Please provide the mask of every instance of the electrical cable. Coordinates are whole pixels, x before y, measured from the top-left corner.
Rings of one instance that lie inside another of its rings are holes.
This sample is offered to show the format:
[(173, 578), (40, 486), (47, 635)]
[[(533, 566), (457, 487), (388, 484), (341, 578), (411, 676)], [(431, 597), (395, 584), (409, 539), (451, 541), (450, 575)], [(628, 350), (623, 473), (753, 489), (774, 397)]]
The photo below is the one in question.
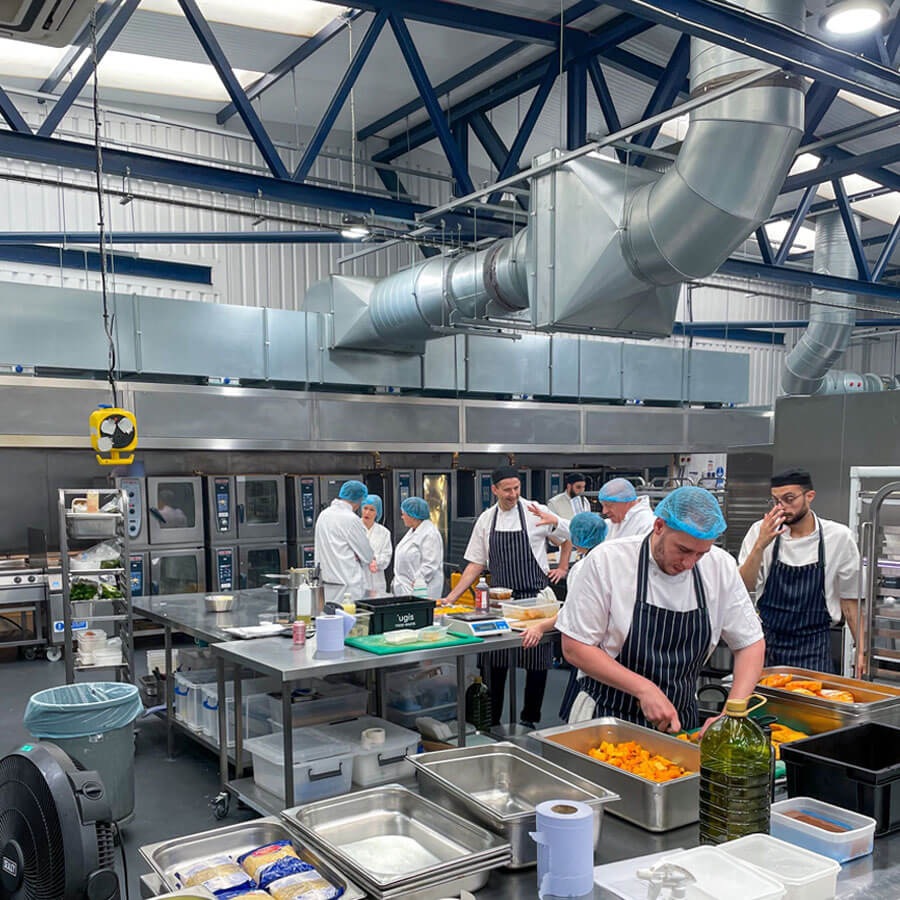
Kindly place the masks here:
[(103, 178), (98, 73), (96, 5), (92, 9), (90, 18), (93, 79), (92, 105), (94, 122), (96, 192), (98, 204), (98, 214), (100, 273), (103, 324), (108, 344), (108, 362), (107, 379), (110, 386), (114, 408), (118, 407), (117, 389), (115, 377), (116, 359), (116, 350), (114, 336), (115, 313), (110, 314), (108, 298), (106, 244)]
[(123, 893), (125, 900), (130, 900), (130, 890), (129, 885), (127, 864), (123, 837), (119, 828), (118, 824), (114, 822), (113, 825), (119, 845), (122, 863), (124, 887)]

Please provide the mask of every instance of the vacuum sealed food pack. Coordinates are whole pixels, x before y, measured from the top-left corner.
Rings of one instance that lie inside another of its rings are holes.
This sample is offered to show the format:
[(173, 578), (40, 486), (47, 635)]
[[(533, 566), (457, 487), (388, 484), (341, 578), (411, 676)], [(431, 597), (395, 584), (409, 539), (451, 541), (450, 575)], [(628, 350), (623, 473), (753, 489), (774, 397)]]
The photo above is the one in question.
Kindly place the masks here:
[(268, 889), (274, 900), (335, 900), (341, 896), (343, 889), (334, 886), (313, 867), (308, 866), (307, 871), (291, 875), (270, 884)]
[(234, 896), (241, 889), (248, 891), (255, 888), (256, 884), (239, 865), (227, 856), (217, 856), (191, 864), (175, 874), (184, 887), (204, 886), (219, 898), (224, 894)]
[(311, 867), (299, 859), (290, 840), (282, 840), (255, 849), (239, 857), (238, 862), (246, 873), (264, 890), (272, 883), (291, 875), (308, 871)]

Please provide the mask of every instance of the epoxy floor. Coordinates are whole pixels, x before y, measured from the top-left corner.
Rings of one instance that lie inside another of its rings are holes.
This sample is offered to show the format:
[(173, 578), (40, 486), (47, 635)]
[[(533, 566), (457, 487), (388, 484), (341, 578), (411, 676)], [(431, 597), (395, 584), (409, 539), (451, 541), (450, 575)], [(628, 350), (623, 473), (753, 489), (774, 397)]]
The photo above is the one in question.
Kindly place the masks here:
[[(135, 818), (122, 829), (128, 872), (128, 897), (133, 900), (140, 898), (139, 877), (148, 871), (139, 854), (140, 846), (173, 837), (190, 834), (257, 817), (256, 813), (233, 802), (227, 819), (219, 823), (214, 817), (211, 804), (218, 791), (218, 760), (212, 753), (177, 731), (175, 735), (175, 760), (167, 760), (165, 723), (155, 715), (137, 720), (135, 771)], [(49, 663), (40, 659), (31, 662), (21, 660), (0, 664), (0, 757), (32, 739), (22, 723), (28, 698), (35, 692), (64, 683), (63, 662)], [(542, 727), (559, 724), (557, 713), (569, 673), (555, 670), (550, 673), (543, 710)], [(145, 639), (138, 642), (135, 654), (138, 675), (146, 673), (146, 650), (161, 647), (161, 640)], [(518, 683), (520, 709), (524, 678), (521, 672)], [(503, 721), (509, 720), (506, 710)]]

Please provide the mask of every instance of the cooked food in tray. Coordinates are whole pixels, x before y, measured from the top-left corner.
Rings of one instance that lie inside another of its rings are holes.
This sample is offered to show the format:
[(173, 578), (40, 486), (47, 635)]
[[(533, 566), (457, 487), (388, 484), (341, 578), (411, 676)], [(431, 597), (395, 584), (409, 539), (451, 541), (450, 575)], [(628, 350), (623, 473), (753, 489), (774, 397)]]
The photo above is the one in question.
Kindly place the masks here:
[(776, 673), (763, 678), (760, 682), (760, 686), (781, 689), (805, 696), (812, 696), (839, 702), (854, 703), (856, 699), (852, 692), (847, 690), (825, 688), (823, 681), (811, 679), (795, 679), (791, 674), (783, 673)]
[(592, 758), (654, 782), (667, 782), (693, 773), (662, 756), (651, 753), (636, 742), (632, 741), (615, 744), (604, 741), (599, 746), (588, 751)]

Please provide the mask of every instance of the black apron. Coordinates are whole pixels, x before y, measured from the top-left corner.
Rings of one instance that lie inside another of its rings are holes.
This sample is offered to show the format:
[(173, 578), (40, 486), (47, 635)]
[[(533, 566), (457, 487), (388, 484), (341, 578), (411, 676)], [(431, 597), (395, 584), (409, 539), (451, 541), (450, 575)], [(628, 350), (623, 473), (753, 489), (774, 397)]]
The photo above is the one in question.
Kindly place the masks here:
[[(529, 540), (523, 504), (518, 501), (517, 506), (521, 527), (519, 531), (497, 531), (496, 526), (499, 504), (494, 510), (489, 537), (488, 566), (494, 586), (512, 589), (514, 599), (531, 598), (549, 584), (547, 575), (537, 562)], [(552, 647), (549, 641), (529, 649), (501, 650), (479, 655), (479, 665), (500, 668), (511, 666), (538, 671), (549, 669), (552, 663)]]
[(827, 607), (825, 589), (825, 553), (822, 526), (819, 522), (818, 561), (802, 566), (790, 566), (779, 560), (780, 535), (775, 539), (771, 566), (758, 607), (764, 630), (766, 645), (765, 666), (789, 666), (829, 673), (834, 672), (830, 636), (831, 617)]
[[(704, 586), (696, 564), (690, 572), (698, 608), (682, 612), (651, 605), (646, 601), (649, 575), (650, 534), (641, 545), (638, 567), (636, 597), (631, 627), (617, 659), (620, 664), (655, 683), (674, 706), (684, 730), (692, 730), (700, 726), (696, 692), (699, 673), (710, 652), (712, 632)], [(637, 698), (586, 676), (577, 683), (596, 701), (595, 717), (613, 716), (650, 728), (654, 727), (643, 715)]]

